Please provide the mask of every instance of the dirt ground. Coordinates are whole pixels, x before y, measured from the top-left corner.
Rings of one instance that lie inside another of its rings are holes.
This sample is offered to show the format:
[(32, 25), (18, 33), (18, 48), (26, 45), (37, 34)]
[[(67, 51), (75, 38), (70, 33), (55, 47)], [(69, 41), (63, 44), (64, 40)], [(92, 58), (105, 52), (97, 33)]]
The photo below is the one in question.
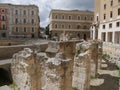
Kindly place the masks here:
[[(98, 74), (98, 78), (103, 79), (104, 79), (104, 83), (102, 85), (98, 86), (92, 86), (91, 85), (90, 90), (120, 90), (119, 87), (120, 89), (119, 82), (120, 78), (118, 75), (118, 77), (110, 75), (111, 74)], [(107, 63), (108, 67), (100, 69), (103, 70), (105, 70), (109, 72), (110, 71), (118, 70), (117, 66), (116, 65), (111, 63), (108, 61), (106, 61), (106, 65)]]

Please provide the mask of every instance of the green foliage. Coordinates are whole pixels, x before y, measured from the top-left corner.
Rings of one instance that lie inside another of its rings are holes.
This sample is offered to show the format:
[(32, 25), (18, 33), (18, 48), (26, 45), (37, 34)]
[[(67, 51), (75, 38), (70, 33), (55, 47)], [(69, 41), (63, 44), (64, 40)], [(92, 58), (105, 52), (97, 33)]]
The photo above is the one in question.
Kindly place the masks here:
[(93, 76), (91, 76), (90, 79), (95, 79), (95, 77)]
[(81, 53), (82, 49), (80, 46), (79, 50), (76, 51), (76, 56), (77, 58), (80, 53)]
[(77, 50), (76, 55), (77, 57), (81, 52), (81, 50)]
[(13, 90), (20, 90), (14, 82), (13, 83), (9, 85)]
[(79, 90), (75, 87), (72, 87), (72, 90)]
[(102, 57), (104, 60), (109, 59), (111, 57), (109, 55), (105, 54), (103, 54)]

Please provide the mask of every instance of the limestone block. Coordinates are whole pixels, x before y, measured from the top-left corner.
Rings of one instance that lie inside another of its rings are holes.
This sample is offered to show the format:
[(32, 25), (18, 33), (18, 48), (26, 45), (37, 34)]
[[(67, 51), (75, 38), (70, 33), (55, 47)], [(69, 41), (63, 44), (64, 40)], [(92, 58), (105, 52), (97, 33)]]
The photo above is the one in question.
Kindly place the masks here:
[(71, 62), (72, 60), (67, 58), (61, 53), (57, 53), (55, 57), (53, 58), (48, 58), (47, 63), (46, 61), (45, 68), (44, 79), (45, 81), (43, 87), (42, 85), (42, 90), (72, 90), (72, 83), (71, 85), (72, 81), (72, 76), (71, 71), (72, 73), (71, 66)]
[(81, 53), (78, 58), (75, 58), (74, 64), (74, 68), (73, 72), (74, 70), (73, 79), (73, 87), (75, 87), (79, 90), (89, 90), (90, 80), (90, 57), (88, 53), (86, 51), (85, 53)]
[(76, 53), (74, 61), (73, 74), (73, 82), (72, 86), (78, 89), (79, 90), (89, 90), (90, 84), (90, 61), (91, 57), (89, 49), (90, 49), (90, 45), (92, 44), (85, 42), (81, 43), (78, 43), (76, 46)]
[(24, 50), (17, 53), (13, 55), (13, 58), (11, 64), (11, 70), (14, 83), (17, 85), (20, 90), (40, 90), (41, 86), (40, 77), (41, 68), (41, 64), (40, 61), (37, 60), (36, 55), (31, 49), (27, 48), (24, 49)]
[(59, 48), (59, 43), (57, 42), (49, 42), (48, 44), (48, 48), (46, 50), (47, 55), (50, 57), (55, 57), (56, 53), (58, 52), (60, 47)]

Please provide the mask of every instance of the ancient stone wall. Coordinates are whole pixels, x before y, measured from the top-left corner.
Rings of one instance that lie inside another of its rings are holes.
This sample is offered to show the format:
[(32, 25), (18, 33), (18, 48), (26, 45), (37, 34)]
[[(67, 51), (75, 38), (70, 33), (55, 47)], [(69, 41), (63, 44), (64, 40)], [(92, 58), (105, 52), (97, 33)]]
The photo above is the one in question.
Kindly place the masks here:
[(23, 39), (7, 39), (3, 40), (5, 39), (2, 40), (1, 38), (0, 42), (0, 46), (4, 46), (17, 45), (22, 44), (27, 40)]
[[(16, 45), (14, 46), (0, 46), (0, 60), (3, 59), (5, 59), (12, 58), (13, 54), (18, 52), (24, 49), (25, 48), (29, 48), (33, 49), (37, 47), (34, 45)], [(40, 51), (44, 52), (46, 49), (48, 45), (46, 44), (42, 44), (38, 45), (40, 49)]]
[[(79, 90), (89, 90), (90, 84), (91, 70), (92, 72), (91, 67), (93, 68), (94, 75), (98, 74), (97, 73), (96, 69), (99, 69), (97, 68), (98, 64), (98, 43), (96, 42), (83, 42), (81, 43), (77, 42), (70, 41), (66, 42), (50, 42), (47, 49), (46, 48), (45, 52), (41, 52), (40, 47), (38, 46), (34, 48), (34, 50), (29, 49), (27, 48), (22, 51), (19, 52), (13, 56), (13, 58), (11, 66), (12, 66), (11, 69), (13, 76), (13, 80), (21, 90), (72, 90), (72, 87), (76, 87)], [(96, 66), (94, 67), (92, 67), (92, 65), (93, 64)], [(93, 61), (93, 63), (91, 64), (91, 61)]]

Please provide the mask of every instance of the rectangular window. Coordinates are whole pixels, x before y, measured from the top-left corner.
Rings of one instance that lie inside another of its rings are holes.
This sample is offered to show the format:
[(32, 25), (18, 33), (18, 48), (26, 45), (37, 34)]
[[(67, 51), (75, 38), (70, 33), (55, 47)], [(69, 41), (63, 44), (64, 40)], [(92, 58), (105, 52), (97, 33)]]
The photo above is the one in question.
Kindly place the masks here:
[(33, 18), (31, 23), (34, 24), (34, 20)]
[(120, 22), (116, 22), (116, 27), (119, 27), (120, 26)]
[(118, 10), (118, 17), (120, 14), (120, 7)]
[(106, 4), (104, 4), (104, 9), (106, 9)]
[(103, 29), (105, 29), (105, 25), (103, 25)]
[(2, 21), (5, 21), (5, 17), (3, 15), (2, 17)]
[(32, 10), (31, 15), (34, 15), (34, 11), (33, 12)]
[(18, 23), (18, 19), (16, 17), (15, 21), (16, 25)]
[(114, 17), (113, 16), (113, 14), (111, 10), (110, 12), (110, 18)]
[(32, 29), (33, 34), (35, 32), (33, 26)]
[(26, 10), (25, 11), (24, 9), (23, 14), (26, 15)]
[(109, 26), (109, 28), (112, 28), (112, 23), (110, 23)]
[(120, 3), (120, 0), (118, 0), (118, 3)]
[(18, 10), (15, 10), (15, 15), (18, 15)]
[(98, 20), (98, 15), (97, 17), (97, 22)]
[(24, 19), (24, 25), (26, 23), (26, 19)]
[(18, 27), (16, 27), (16, 32), (19, 32)]
[(113, 0), (111, 0), (111, 6), (113, 6)]
[(24, 32), (27, 32), (26, 27), (24, 27)]
[(104, 21), (106, 18), (106, 14), (104, 14)]

